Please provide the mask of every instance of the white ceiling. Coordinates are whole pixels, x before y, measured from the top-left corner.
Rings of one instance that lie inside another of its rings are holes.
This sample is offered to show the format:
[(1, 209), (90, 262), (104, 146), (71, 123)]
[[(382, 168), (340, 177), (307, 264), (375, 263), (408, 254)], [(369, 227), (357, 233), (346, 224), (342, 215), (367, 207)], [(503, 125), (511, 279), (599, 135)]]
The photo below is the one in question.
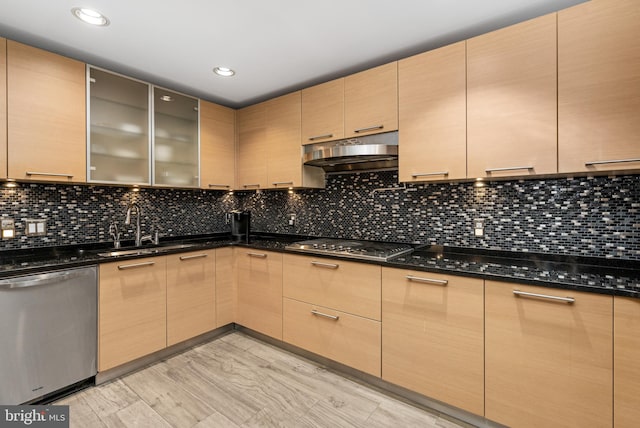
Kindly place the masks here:
[[(0, 36), (50, 50), (98, 66), (232, 107), (239, 107), (457, 41), (579, 3), (585, 0), (222, 0), (0, 0)], [(71, 13), (73, 6), (94, 8), (107, 16), (111, 22), (108, 27), (93, 27), (76, 19)], [(234, 78), (222, 78), (211, 73), (214, 66), (229, 66), (238, 72)]]

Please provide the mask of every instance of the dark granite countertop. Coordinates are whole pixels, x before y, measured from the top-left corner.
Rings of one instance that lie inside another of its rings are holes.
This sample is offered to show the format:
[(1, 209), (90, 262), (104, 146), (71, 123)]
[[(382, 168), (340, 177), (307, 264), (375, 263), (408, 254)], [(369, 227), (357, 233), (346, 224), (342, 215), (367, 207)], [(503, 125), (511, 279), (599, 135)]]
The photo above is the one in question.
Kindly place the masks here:
[[(505, 281), (563, 289), (640, 298), (640, 263), (635, 261), (563, 256), (431, 246), (417, 246), (413, 253), (385, 262), (361, 261), (389, 267), (431, 272), (448, 273), (491, 280)], [(8, 251), (0, 252), (0, 277), (5, 277), (102, 263), (230, 246), (230, 245), (281, 252), (285, 252), (285, 246), (292, 242), (309, 239), (305, 236), (260, 234), (251, 237), (250, 243), (234, 243), (229, 234), (216, 234), (167, 240), (159, 247), (189, 243), (190, 248), (164, 250), (158, 253), (112, 257), (103, 257), (98, 254), (114, 250), (111, 244), (102, 244)], [(332, 257), (315, 255), (313, 257)]]

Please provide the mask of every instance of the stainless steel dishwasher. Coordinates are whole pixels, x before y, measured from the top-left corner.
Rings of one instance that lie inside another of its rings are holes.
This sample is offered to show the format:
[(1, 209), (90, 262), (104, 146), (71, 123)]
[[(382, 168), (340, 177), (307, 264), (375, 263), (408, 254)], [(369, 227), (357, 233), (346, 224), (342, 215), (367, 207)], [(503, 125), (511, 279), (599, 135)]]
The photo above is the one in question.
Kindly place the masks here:
[(96, 372), (97, 324), (97, 266), (86, 267), (6, 278), (0, 281), (0, 404), (7, 405), (28, 403), (46, 395), (95, 376)]

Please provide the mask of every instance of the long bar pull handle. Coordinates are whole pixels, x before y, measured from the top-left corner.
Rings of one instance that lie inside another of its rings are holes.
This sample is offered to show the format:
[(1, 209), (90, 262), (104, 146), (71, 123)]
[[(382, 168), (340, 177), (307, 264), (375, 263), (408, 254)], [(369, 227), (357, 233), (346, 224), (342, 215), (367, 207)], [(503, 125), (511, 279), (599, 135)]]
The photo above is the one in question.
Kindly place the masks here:
[(39, 172), (27, 171), (25, 174), (29, 176), (45, 176), (62, 177), (73, 178), (74, 176), (73, 174), (57, 173)]
[(313, 136), (308, 138), (309, 141), (315, 141), (315, 140), (331, 138), (333, 137), (333, 134), (325, 134), (323, 135)]
[(524, 292), (517, 290), (513, 290), (513, 294), (518, 297), (531, 297), (544, 299), (563, 302), (571, 304), (575, 302), (575, 298), (569, 297), (563, 297), (534, 293)]
[(323, 317), (337, 321), (339, 318), (339, 316), (335, 315), (326, 314), (318, 311), (314, 309), (315, 310), (311, 310), (311, 314), (314, 314), (312, 315)]
[(450, 172), (446, 171), (442, 171), (440, 172), (436, 172), (422, 173), (412, 174), (411, 176), (414, 178), (424, 177), (433, 176), (440, 176), (438, 175), (448, 176)]
[(262, 258), (266, 258), (267, 256), (267, 254), (261, 253), (257, 253), (247, 252), (249, 253), (245, 253), (250, 257)]
[(155, 262), (143, 262), (145, 263), (140, 263), (125, 265), (118, 265), (118, 269), (120, 270), (124, 270), (129, 269), (141, 267), (151, 266), (155, 264)]
[(489, 168), (485, 170), (486, 172), (487, 173), (503, 171), (522, 170), (532, 170), (535, 168), (532, 166), (517, 166), (515, 167), (494, 168)]
[(448, 280), (441, 280), (428, 278), (418, 277), (411, 275), (407, 275), (406, 278), (407, 280), (412, 281), (426, 283), (445, 286), (448, 284)]
[(585, 162), (585, 166), (589, 166), (606, 164), (617, 163), (636, 162), (640, 162), (640, 158), (633, 158), (629, 159), (623, 159), (611, 160), (597, 161)]
[(182, 261), (200, 258), (204, 258), (208, 257), (208, 254), (195, 254), (197, 255), (181, 256), (178, 258)]
[(244, 184), (243, 187), (245, 188), (254, 187), (259, 188), (260, 186), (259, 182), (258, 184)]
[(282, 185), (292, 185), (295, 183), (292, 181), (288, 181), (284, 182), (274, 182), (271, 184), (275, 186)]
[(377, 130), (385, 128), (384, 127), (384, 125), (375, 125), (377, 126), (372, 126), (364, 128), (362, 128), (354, 130), (354, 133), (359, 133)]
[(222, 184), (208, 184), (209, 189), (210, 188), (214, 187), (221, 188), (229, 189), (231, 187), (230, 185)]
[(322, 267), (326, 268), (335, 269), (339, 268), (339, 264), (324, 263), (315, 261), (311, 261), (311, 263), (313, 266)]

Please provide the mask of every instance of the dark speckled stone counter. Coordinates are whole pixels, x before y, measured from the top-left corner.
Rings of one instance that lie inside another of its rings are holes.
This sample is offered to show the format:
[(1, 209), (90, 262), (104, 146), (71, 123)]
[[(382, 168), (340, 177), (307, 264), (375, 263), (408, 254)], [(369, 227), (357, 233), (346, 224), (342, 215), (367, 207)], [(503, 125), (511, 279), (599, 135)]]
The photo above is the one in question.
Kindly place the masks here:
[[(418, 247), (412, 253), (384, 263), (362, 261), (389, 267), (431, 272), (448, 273), (485, 279), (536, 285), (560, 289), (567, 289), (640, 298), (640, 263), (632, 261), (522, 253), (442, 247), (438, 246)], [(108, 244), (88, 246), (76, 246), (0, 252), (0, 277), (6, 277), (52, 270), (146, 257), (230, 246), (234, 245), (243, 247), (284, 252), (287, 244), (309, 238), (305, 236), (279, 235), (263, 235), (253, 236), (249, 243), (234, 243), (227, 234), (193, 237), (168, 241), (168, 245), (186, 243), (192, 244), (190, 248), (165, 251), (159, 254), (133, 255), (117, 257), (100, 257), (98, 253), (113, 250)]]

